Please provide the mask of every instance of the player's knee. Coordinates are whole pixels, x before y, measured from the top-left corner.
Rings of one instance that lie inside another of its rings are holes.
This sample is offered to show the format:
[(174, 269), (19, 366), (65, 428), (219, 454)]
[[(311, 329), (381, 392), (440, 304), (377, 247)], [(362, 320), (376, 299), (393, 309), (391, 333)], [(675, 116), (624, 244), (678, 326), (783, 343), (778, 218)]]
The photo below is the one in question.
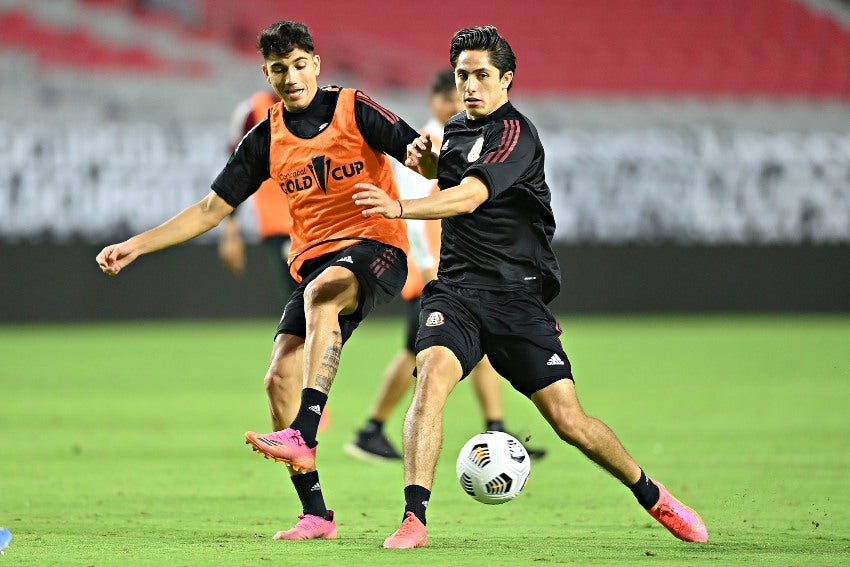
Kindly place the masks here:
[(329, 276), (317, 278), (306, 287), (304, 294), (305, 309), (309, 312), (330, 309), (337, 311), (343, 311), (352, 301), (356, 301), (358, 294), (356, 287), (356, 281), (352, 276), (340, 277)]
[(562, 413), (556, 416), (554, 428), (559, 437), (567, 443), (573, 446), (582, 446), (585, 438), (581, 421), (577, 416), (572, 416), (566, 413)]
[(416, 396), (423, 399), (446, 398), (460, 378), (461, 370), (460, 364), (454, 356), (449, 356), (440, 352), (433, 352), (429, 349), (417, 356)]
[(315, 280), (306, 287), (304, 294), (305, 307), (315, 307), (324, 303), (335, 296), (335, 291), (339, 283), (333, 281), (319, 280)]

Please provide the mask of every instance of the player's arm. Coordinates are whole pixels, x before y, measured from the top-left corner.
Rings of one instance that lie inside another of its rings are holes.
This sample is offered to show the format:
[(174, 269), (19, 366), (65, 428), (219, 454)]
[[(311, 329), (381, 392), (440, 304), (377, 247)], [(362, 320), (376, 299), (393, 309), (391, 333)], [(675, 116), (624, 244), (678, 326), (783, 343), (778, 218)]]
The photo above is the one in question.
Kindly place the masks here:
[(240, 225), (235, 212), (227, 217), (223, 224), (217, 248), (219, 258), (223, 266), (231, 273), (237, 275), (241, 275), (244, 273), (246, 264), (246, 249), (245, 242), (241, 234)]
[(212, 190), (206, 197), (197, 203), (188, 207), (161, 225), (132, 237), (123, 242), (107, 246), (97, 255), (96, 259), (103, 272), (109, 275), (116, 275), (140, 255), (160, 250), (194, 238), (218, 225), (218, 224), (235, 209)]
[(382, 189), (372, 184), (359, 183), (354, 186), (359, 190), (353, 196), (355, 204), (364, 207), (362, 214), (366, 216), (380, 214), (386, 218), (427, 219), (437, 219), (457, 216), (474, 212), (489, 196), (489, 188), (478, 176), (470, 175), (463, 178), (460, 184), (422, 198), (394, 200)]
[[(355, 120), (366, 142), (373, 148), (394, 158), (398, 161), (430, 179), (436, 176), (436, 156), (431, 150), (431, 140), (427, 134), (422, 136), (406, 122), (392, 112), (378, 104), (363, 93), (358, 92), (355, 101)], [(415, 164), (411, 155), (411, 151), (415, 156)]]

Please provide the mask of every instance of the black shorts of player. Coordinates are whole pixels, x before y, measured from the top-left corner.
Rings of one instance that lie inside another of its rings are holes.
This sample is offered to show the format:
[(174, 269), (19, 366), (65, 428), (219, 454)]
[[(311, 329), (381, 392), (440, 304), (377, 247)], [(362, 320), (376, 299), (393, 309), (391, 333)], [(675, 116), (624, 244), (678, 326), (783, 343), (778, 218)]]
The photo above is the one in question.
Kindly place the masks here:
[(528, 396), (561, 379), (573, 379), (570, 363), (560, 341), (561, 329), (551, 311), (539, 297), (526, 291), (492, 291), (457, 287), (438, 281), (431, 281), (423, 289), (421, 319), (416, 345), (416, 353), (433, 346), (443, 346), (450, 349), (462, 364), (462, 378), (469, 373), (485, 354), (497, 372), (509, 381), (514, 389)]
[(286, 333), (306, 338), (306, 321), (304, 303), (304, 292), (307, 286), (327, 268), (331, 266), (341, 266), (353, 272), (360, 286), (360, 295), (357, 309), (352, 314), (340, 315), (338, 319), (344, 344), (362, 321), (366, 318), (376, 305), (388, 302), (400, 293), (407, 276), (407, 262), (405, 253), (399, 249), (372, 240), (365, 240), (346, 248), (304, 262), (299, 272), (303, 280), (295, 289), (285, 307), (276, 334)]
[(420, 297), (409, 300), (405, 300), (405, 320), (406, 320), (404, 348), (410, 353), (414, 353), (417, 335), (419, 330), (420, 312), (421, 306)]

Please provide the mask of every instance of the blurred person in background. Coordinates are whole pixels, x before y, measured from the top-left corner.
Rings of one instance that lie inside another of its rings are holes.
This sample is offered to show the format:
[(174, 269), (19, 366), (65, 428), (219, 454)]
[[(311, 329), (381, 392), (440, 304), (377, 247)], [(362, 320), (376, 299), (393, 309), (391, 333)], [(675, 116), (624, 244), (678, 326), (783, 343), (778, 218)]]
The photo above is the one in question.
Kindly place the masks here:
[[(287, 261), (291, 244), (290, 234), (291, 220), (287, 198), (276, 181), (268, 178), (251, 198), (261, 244), (268, 258), (270, 268), (277, 287), (283, 297), (288, 298), (296, 284), (290, 273)], [(270, 107), (280, 101), (280, 97), (272, 91), (264, 90), (255, 93), (236, 107), (231, 118), (231, 135), (229, 143), (229, 153), (233, 153), (241, 140), (255, 125), (267, 118)], [(236, 275), (242, 275), (246, 268), (245, 240), (242, 235), (239, 221), (236, 214), (231, 214), (223, 224), (218, 247), (219, 258), (227, 270)]]
[(517, 60), (507, 41), (491, 26), (462, 29), (452, 37), (449, 56), (466, 110), (447, 122), (436, 172), (430, 168), (435, 158), (428, 135), (420, 136), (408, 150), (408, 165), (415, 165), (420, 155), (427, 163), (421, 171), (434, 173), (441, 191), (427, 197), (400, 200), (373, 184), (359, 184), (354, 199), (365, 215), (389, 218), (443, 219), (438, 277), (423, 289), (421, 322), (416, 344), (416, 385), (404, 426), (404, 512), (400, 527), (384, 541), (384, 548), (410, 548), (427, 546), (426, 515), (442, 441), (442, 412), (450, 392), (485, 355), (514, 388), (529, 398), (563, 441), (579, 449), (589, 459), (629, 488), (640, 506), (679, 539), (694, 542), (708, 541), (707, 528), (698, 514), (671, 495), (663, 485), (648, 477), (605, 423), (585, 413), (578, 399), (571, 366), (560, 339), (562, 329), (547, 305), (560, 293), (560, 268), (551, 243), (555, 230), (550, 191), (545, 178), (544, 150), (535, 126), (509, 102)]
[[(357, 431), (353, 440), (345, 446), (346, 451), (353, 456), (367, 460), (401, 460), (401, 455), (385, 435), (384, 424), (412, 384), (415, 365), (415, 343), (419, 325), (420, 299), (424, 284), (436, 278), (440, 236), (440, 221), (409, 219), (407, 225), (411, 251), (408, 257), (408, 277), (401, 294), (406, 310), (405, 344), (387, 366), (367, 420), (361, 429)], [(427, 133), (430, 137), (434, 151), (439, 152), (445, 123), (453, 116), (463, 111), (464, 106), (456, 87), (453, 69), (447, 69), (437, 73), (432, 80), (428, 102), (431, 117), (420, 130), (421, 135)], [(504, 431), (503, 404), (501, 378), (485, 356), (471, 372), (472, 385), (484, 419), (484, 429), (488, 431)], [(439, 190), (435, 182), (427, 179), (394, 161), (394, 170), (400, 194), (403, 199), (423, 197)], [(540, 459), (547, 453), (544, 449), (525, 446), (532, 459)]]
[[(352, 201), (355, 183), (366, 180), (386, 187), (398, 197), (389, 157), (402, 161), (418, 133), (402, 119), (361, 92), (352, 88), (318, 87), (320, 61), (307, 25), (283, 20), (265, 28), (256, 43), (263, 58), (263, 74), (282, 101), (274, 105), (266, 118), (246, 134), (214, 182), (208, 195), (160, 225), (117, 244), (106, 246), (95, 258), (103, 272), (114, 277), (140, 256), (185, 242), (217, 226), (271, 176), (287, 194), (292, 221), (289, 271), (298, 284), (286, 305), (277, 329), (265, 385), (274, 432), (267, 434), (245, 433), (246, 442), (266, 457), (286, 464), (303, 510), (293, 528), (275, 533), (275, 540), (336, 539), (337, 529), (333, 512), (326, 507), (315, 464), (318, 424), (338, 369), (342, 346), (377, 304), (386, 303), (399, 293), (407, 276), (407, 232), (404, 222), (377, 217), (366, 219)], [(424, 160), (424, 168), (431, 172), (437, 164)]]

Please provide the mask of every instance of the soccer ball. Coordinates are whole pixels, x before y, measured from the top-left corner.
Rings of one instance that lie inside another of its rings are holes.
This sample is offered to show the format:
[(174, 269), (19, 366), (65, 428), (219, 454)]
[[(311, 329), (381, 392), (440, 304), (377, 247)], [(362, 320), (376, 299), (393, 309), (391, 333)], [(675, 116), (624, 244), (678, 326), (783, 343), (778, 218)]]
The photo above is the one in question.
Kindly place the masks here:
[(503, 432), (490, 431), (473, 436), (463, 447), (457, 459), (456, 470), (459, 482), (464, 491), (478, 501), (487, 504), (500, 504), (513, 499), (523, 490), (530, 473), (530, 458), (524, 446), (515, 437)]

